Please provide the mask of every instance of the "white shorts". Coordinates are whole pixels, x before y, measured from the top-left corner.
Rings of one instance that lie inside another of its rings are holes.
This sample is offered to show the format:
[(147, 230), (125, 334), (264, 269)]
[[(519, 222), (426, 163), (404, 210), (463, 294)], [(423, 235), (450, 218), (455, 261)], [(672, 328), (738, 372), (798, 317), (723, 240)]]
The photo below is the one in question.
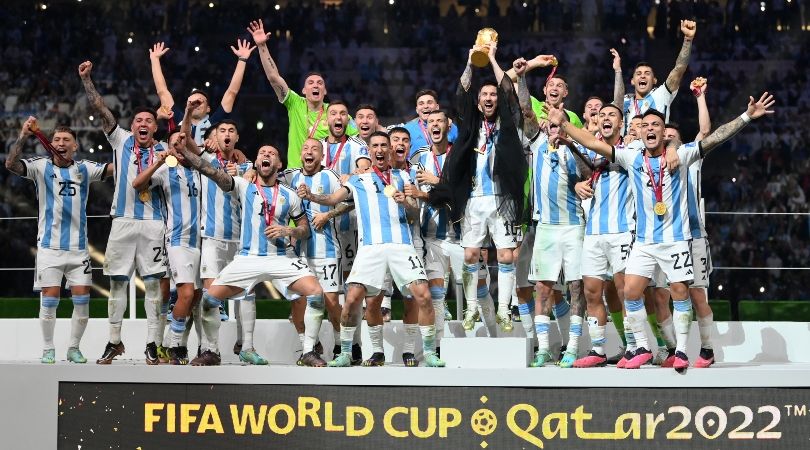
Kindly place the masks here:
[(113, 219), (108, 239), (103, 269), (106, 276), (130, 276), (135, 269), (142, 276), (164, 274), (166, 270), (165, 262), (164, 241), (165, 226), (163, 222), (156, 220), (143, 220), (118, 217)]
[(528, 279), (532, 281), (558, 281), (562, 270), (564, 276), (563, 281), (568, 282), (581, 279), (582, 249), (585, 229), (584, 225), (559, 225), (537, 224), (535, 240), (532, 253), (531, 268)]
[(403, 293), (403, 287), (416, 280), (428, 280), (423, 263), (411, 244), (383, 244), (365, 245), (359, 249), (358, 254), (346, 283), (357, 283), (365, 285), (369, 297), (377, 295), (383, 289), (387, 272), (389, 271), (394, 282)]
[(339, 265), (338, 259), (334, 258), (307, 258), (306, 260), (310, 269), (318, 279), (324, 293), (332, 293), (341, 292), (341, 284), (342, 274)]
[[(462, 279), (464, 259), (464, 249), (458, 241), (448, 240), (441, 240), (430, 238), (425, 238), (425, 266), (428, 279), (443, 279), (452, 273), (449, 282), (458, 284), (462, 283)], [(479, 260), (480, 266), (478, 273), (478, 279), (486, 279), (488, 272), (487, 264), (483, 260)]]
[(465, 248), (479, 248), (483, 247), (488, 234), (497, 249), (514, 248), (518, 246), (522, 239), (522, 229), (518, 221), (511, 218), (502, 217), (496, 210), (501, 199), (496, 196), (485, 196), (481, 197), (469, 197), (462, 222), (462, 238), (461, 245)]
[(66, 287), (87, 286), (92, 286), (92, 278), (91, 261), (88, 250), (56, 250), (45, 248), (38, 248), (36, 258), (36, 274), (34, 282), (34, 290), (38, 291), (45, 287), (61, 287), (63, 276), (67, 282)]
[(536, 230), (534, 225), (529, 225), (523, 238), (515, 265), (516, 287), (519, 288), (533, 287), (535, 285), (529, 279), (529, 274), (531, 270), (531, 263)]
[(233, 260), (239, 249), (240, 243), (235, 241), (225, 241), (208, 238), (203, 238), (201, 248), (200, 278), (204, 279), (215, 279), (223, 269)]
[(617, 273), (624, 272), (626, 265), (626, 260), (632, 247), (633, 237), (631, 232), (619, 233), (595, 235), (587, 235), (584, 237), (581, 272), (583, 276), (598, 278), (605, 280)]
[(167, 248), (171, 277), (175, 284), (192, 283), (197, 290), (202, 287), (200, 276), (200, 250), (195, 248), (190, 248), (177, 246)]
[(694, 267), (694, 282), (690, 287), (699, 288), (709, 288), (709, 278), (713, 270), (710, 248), (707, 238), (698, 238), (692, 240), (692, 259)]
[(340, 263), (342, 272), (350, 272), (358, 250), (358, 233), (356, 228), (346, 231), (338, 231), (338, 240), (341, 250), (341, 256)]
[(288, 287), (299, 279), (308, 276), (314, 276), (306, 261), (292, 254), (286, 256), (270, 255), (266, 256), (246, 255), (236, 255), (233, 261), (226, 266), (214, 281), (213, 285), (233, 286), (241, 288), (247, 293), (251, 292), (256, 285), (264, 281), (272, 281), (275, 287), (282, 293), (286, 292)]
[[(635, 242), (630, 252), (625, 270), (626, 274), (638, 275), (649, 279), (654, 280), (657, 266), (662, 271), (669, 283), (680, 282), (692, 283), (694, 278), (690, 241), (679, 241), (671, 243), (652, 243), (648, 244)], [(666, 285), (656, 283), (656, 287), (666, 287)]]

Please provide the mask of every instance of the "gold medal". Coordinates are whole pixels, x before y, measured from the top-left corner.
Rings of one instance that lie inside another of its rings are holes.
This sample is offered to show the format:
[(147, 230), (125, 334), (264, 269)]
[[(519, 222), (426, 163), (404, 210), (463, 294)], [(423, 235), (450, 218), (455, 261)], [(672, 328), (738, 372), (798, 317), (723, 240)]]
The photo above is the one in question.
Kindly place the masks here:
[(167, 166), (171, 168), (177, 167), (178, 163), (178, 162), (177, 158), (173, 155), (168, 155), (165, 159), (164, 161)]
[(393, 197), (393, 196), (397, 191), (397, 189), (392, 185), (386, 185), (384, 189), (383, 190), (384, 195), (388, 197)]
[(654, 211), (656, 215), (662, 216), (666, 214), (667, 210), (667, 208), (664, 202), (656, 202), (654, 206)]
[(144, 203), (148, 203), (151, 199), (151, 195), (148, 189), (146, 190), (140, 191), (139, 195), (139, 199)]
[(559, 63), (556, 57), (554, 56), (552, 56), (552, 58), (551, 65), (555, 67), (558, 66)]

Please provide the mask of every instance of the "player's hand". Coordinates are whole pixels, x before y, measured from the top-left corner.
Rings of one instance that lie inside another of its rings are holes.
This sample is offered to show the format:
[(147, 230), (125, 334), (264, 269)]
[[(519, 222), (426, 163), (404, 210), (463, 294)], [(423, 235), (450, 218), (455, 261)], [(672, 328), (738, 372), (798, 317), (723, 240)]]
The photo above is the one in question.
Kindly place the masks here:
[(216, 137), (216, 129), (210, 133), (208, 138), (204, 140), (203, 146), (205, 151), (209, 153), (216, 153), (221, 151), (218, 141)]
[(285, 225), (274, 224), (265, 228), (264, 232), (265, 236), (269, 239), (276, 239), (286, 237), (291, 235), (291, 228)]
[(467, 66), (469, 66), (471, 65), (471, 61), (472, 55), (478, 48), (478, 46), (473, 46), (468, 52)]
[(174, 112), (169, 108), (165, 106), (160, 106), (157, 110), (157, 116), (158, 120), (167, 120), (167, 121), (173, 118), (174, 114)]
[(243, 179), (244, 179), (252, 183), (255, 182), (257, 176), (257, 172), (254, 168), (250, 168), (242, 175)]
[(490, 61), (494, 63), (497, 49), (497, 43), (493, 41), (485, 45)]
[(38, 129), (37, 119), (33, 116), (29, 116), (22, 125), (20, 134), (20, 138), (26, 138), (32, 135), (35, 129)]
[(154, 44), (152, 48), (149, 51), (150, 60), (158, 60), (169, 51), (169, 48), (165, 46), (164, 42), (159, 42)]
[(172, 150), (180, 151), (185, 148), (186, 142), (186, 137), (185, 133), (180, 132), (182, 133), (178, 133), (177, 139), (174, 145)]
[[(670, 174), (674, 174), (678, 169), (680, 165), (680, 160), (677, 151), (667, 151), (665, 157), (661, 163), (663, 164), (662, 170), (669, 170)], [(679, 148), (680, 143), (676, 143)]]
[(264, 44), (269, 40), (270, 33), (265, 33), (263, 22), (260, 18), (258, 21), (252, 21), (247, 28), (247, 30), (251, 35), (253, 39), (257, 46)]
[(93, 64), (89, 61), (84, 61), (79, 65), (78, 70), (80, 78), (83, 79), (89, 78), (92, 70)]
[(198, 107), (202, 104), (201, 100), (194, 99), (196, 100), (188, 100), (187, 103), (186, 108), (186, 112), (188, 112), (192, 111)]
[[(348, 181), (350, 179), (351, 175), (347, 174), (344, 174), (339, 177), (339, 181), (341, 185), (345, 185)], [(366, 173), (360, 169), (359, 169), (355, 172), (359, 174)]]
[(762, 94), (759, 100), (755, 102), (754, 97), (749, 97), (749, 103), (746, 112), (751, 119), (757, 119), (765, 115), (773, 114), (775, 111), (770, 109), (775, 103), (774, 97), (767, 92)]
[(696, 22), (688, 20), (681, 20), (680, 25), (680, 30), (684, 35), (685, 39), (689, 39), (689, 40), (693, 39), (696, 33)]
[(554, 107), (546, 103), (543, 106), (543, 110), (547, 115), (548, 121), (560, 127), (563, 121), (564, 122), (566, 115), (564, 111), (564, 104), (560, 103), (559, 107)]
[(404, 187), (404, 195), (408, 197), (410, 197), (416, 199), (420, 198), (421, 193), (422, 193), (415, 185), (411, 184), (406, 184)]
[(394, 193), (392, 197), (396, 203), (402, 204), (406, 202), (407, 197), (405, 193), (398, 191)]
[(546, 67), (557, 64), (557, 58), (553, 55), (539, 55), (527, 62), (529, 67), (527, 67), (532, 69), (536, 68)]
[(421, 184), (437, 185), (441, 182), (439, 177), (424, 170), (418, 170), (416, 176), (417, 181)]
[(313, 227), (317, 230), (321, 230), (329, 222), (329, 218), (328, 213), (316, 213), (313, 217), (311, 223)]
[(613, 57), (612, 67), (615, 72), (619, 72), (622, 70), (621, 65), (621, 58), (617, 50), (611, 47), (610, 52)]
[(252, 53), (256, 48), (256, 46), (251, 46), (247, 40), (237, 39), (237, 47), (232, 46), (230, 47), (232, 51), (237, 57), (237, 58), (248, 59)]
[(238, 167), (235, 163), (228, 161), (226, 164), (225, 168), (225, 172), (229, 175), (233, 177), (238, 176)]
[(585, 200), (593, 197), (594, 192), (590, 184), (590, 180), (586, 181), (582, 181), (575, 184), (575, 191), (578, 196), (583, 200)]
[(524, 76), (528, 67), (528, 63), (523, 57), (516, 59), (513, 63), (513, 68), (517, 76)]
[(304, 183), (303, 183), (298, 186), (296, 191), (299, 198), (309, 200), (311, 195), (311, 192), (308, 186)]
[(702, 77), (696, 77), (690, 84), (690, 89), (694, 96), (699, 98), (704, 95), (707, 89), (707, 79)]

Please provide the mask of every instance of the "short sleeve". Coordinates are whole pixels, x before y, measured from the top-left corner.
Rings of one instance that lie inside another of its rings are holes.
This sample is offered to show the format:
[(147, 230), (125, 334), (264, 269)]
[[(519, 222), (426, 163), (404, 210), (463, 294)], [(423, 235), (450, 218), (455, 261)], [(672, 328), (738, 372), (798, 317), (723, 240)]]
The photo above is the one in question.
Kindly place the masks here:
[(367, 145), (358, 146), (353, 159), (354, 167), (357, 168), (357, 164), (359, 160), (363, 159), (367, 159), (371, 161)]
[(634, 160), (638, 153), (636, 150), (631, 147), (617, 146), (613, 147), (614, 162), (618, 164), (626, 170), (630, 169)]
[(691, 142), (680, 146), (677, 151), (681, 164), (686, 167), (699, 160), (702, 158), (702, 154), (700, 146), (697, 142)]
[(677, 89), (673, 92), (669, 91), (665, 83), (659, 86), (652, 92), (653, 100), (657, 110), (662, 111), (665, 107), (669, 107), (676, 96), (678, 91)]
[(304, 213), (302, 209), (302, 203), (300, 198), (293, 191), (293, 195), (290, 196), (290, 202), (289, 217), (294, 220), (296, 220), (301, 217)]
[(107, 169), (108, 163), (99, 163), (91, 161), (85, 161), (82, 163), (88, 172), (89, 181), (93, 182), (103, 180)]
[(448, 135), (448, 142), (453, 143), (457, 139), (458, 135), (458, 128), (455, 123), (451, 123), (450, 129)]
[(157, 169), (155, 171), (152, 175), (151, 180), (151, 186), (165, 186), (168, 181), (168, 171), (169, 167), (165, 164), (163, 164)]
[(305, 107), (305, 99), (299, 95), (294, 91), (292, 89), (288, 89), (285, 97), (282, 103), (289, 111), (300, 109), (302, 105)]
[(242, 197), (243, 197), (248, 188), (251, 183), (245, 179), (241, 177), (232, 177), (234, 187), (233, 192), (238, 193)]
[(214, 112), (209, 116), (209, 120), (212, 126), (214, 126), (223, 120), (228, 119), (232, 114), (225, 111), (221, 104), (220, 104)]
[(35, 180), (39, 177), (44, 173), (44, 165), (47, 160), (44, 158), (38, 158), (32, 158), (24, 159), (20, 160), (24, 167), (24, 172), (23, 177), (28, 179)]
[(116, 125), (112, 132), (107, 135), (108, 142), (110, 143), (114, 150), (122, 149), (125, 143), (130, 136), (132, 136), (132, 133), (122, 128), (118, 125)]

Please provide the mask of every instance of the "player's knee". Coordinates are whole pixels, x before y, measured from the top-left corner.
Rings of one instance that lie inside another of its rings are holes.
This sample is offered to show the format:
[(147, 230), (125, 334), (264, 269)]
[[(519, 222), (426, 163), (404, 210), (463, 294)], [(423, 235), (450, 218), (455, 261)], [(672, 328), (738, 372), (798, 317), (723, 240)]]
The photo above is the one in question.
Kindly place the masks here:
[(307, 305), (311, 307), (319, 310), (323, 310), (325, 306), (322, 293), (318, 294), (306, 296)]
[(42, 296), (41, 299), (41, 307), (44, 308), (56, 308), (58, 305), (60, 300), (59, 297), (49, 296)]
[(221, 303), (221, 299), (214, 296), (206, 290), (204, 290), (202, 299), (203, 303), (203, 308), (207, 310), (211, 309), (216, 308), (218, 309)]
[(442, 300), (445, 298), (446, 294), (446, 289), (442, 286), (431, 286), (429, 289), (431, 297), (434, 300)]
[(85, 305), (89, 304), (90, 300), (90, 296), (89, 294), (86, 294), (82, 295), (73, 295), (72, 297), (72, 301), (73, 305)]

